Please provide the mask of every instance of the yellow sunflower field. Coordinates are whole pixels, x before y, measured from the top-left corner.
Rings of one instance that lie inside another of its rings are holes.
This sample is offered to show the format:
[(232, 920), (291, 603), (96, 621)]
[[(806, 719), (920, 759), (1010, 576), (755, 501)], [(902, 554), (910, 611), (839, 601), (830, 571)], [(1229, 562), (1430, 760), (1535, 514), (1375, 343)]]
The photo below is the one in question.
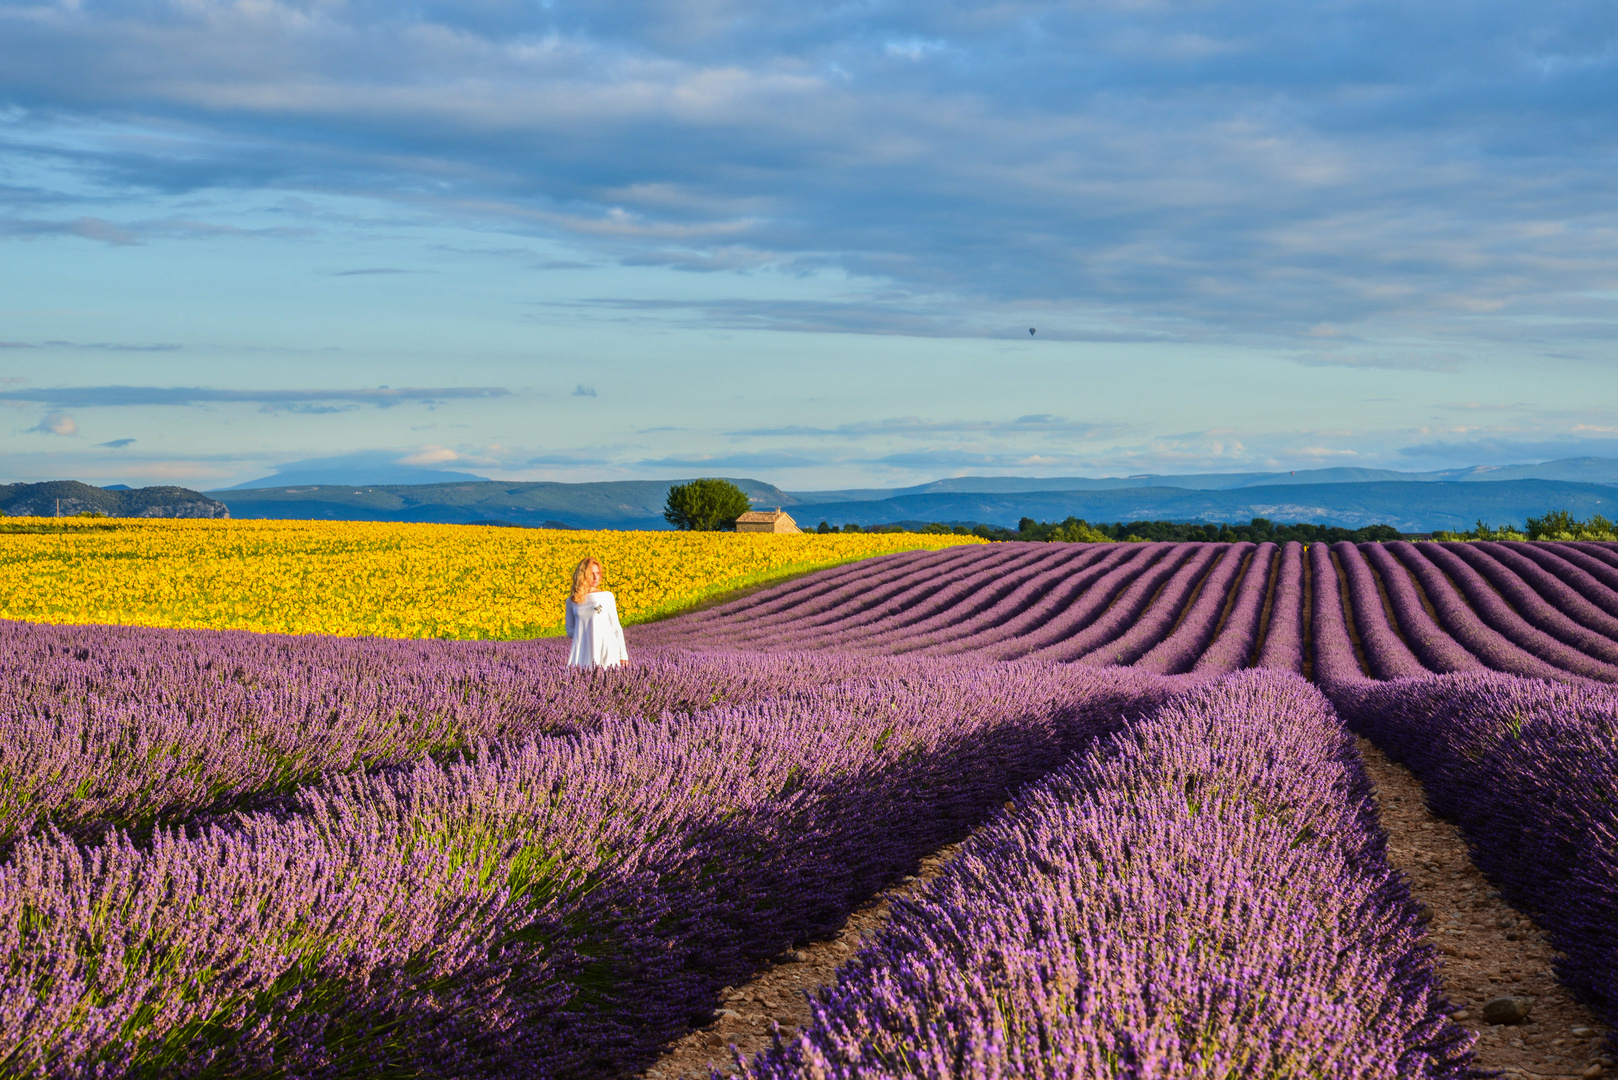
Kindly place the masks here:
[(539, 530), (438, 524), (249, 520), (0, 518), (0, 618), (55, 623), (94, 623), (415, 638), (506, 639), (558, 635), (572, 568), (586, 554), (600, 558), (626, 621), (645, 621), (731, 590), (879, 554), (983, 542), (974, 537), (899, 533), (817, 535)]

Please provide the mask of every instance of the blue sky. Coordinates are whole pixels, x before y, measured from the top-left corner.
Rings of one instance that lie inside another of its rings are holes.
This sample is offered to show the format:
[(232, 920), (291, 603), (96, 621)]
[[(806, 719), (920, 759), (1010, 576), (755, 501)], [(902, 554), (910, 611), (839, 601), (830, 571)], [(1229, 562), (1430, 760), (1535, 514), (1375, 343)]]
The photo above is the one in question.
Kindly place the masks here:
[(0, 478), (228, 486), (303, 460), (347, 455), (524, 480), (749, 475), (791, 488), (899, 484), (958, 474), (1090, 475), (1356, 465), (1416, 469), (1618, 453), (1618, 8), (1609, 3), (1100, 2), (596, 3), (137, 0), (0, 3)]

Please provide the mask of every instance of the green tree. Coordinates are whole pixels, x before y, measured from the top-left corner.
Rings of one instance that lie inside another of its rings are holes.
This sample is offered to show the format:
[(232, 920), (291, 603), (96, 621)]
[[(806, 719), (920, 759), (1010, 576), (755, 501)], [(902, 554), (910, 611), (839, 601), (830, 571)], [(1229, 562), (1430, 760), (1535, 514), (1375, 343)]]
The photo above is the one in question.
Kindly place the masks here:
[(1604, 540), (1609, 541), (1614, 539), (1614, 525), (1601, 515), (1594, 515), (1587, 521), (1578, 520), (1565, 510), (1553, 510), (1538, 518), (1528, 517), (1525, 524), (1528, 538), (1532, 540)]
[(695, 531), (734, 531), (737, 519), (751, 508), (749, 497), (736, 485), (720, 478), (700, 478), (684, 484), (673, 485), (668, 492), (664, 518), (677, 529)]

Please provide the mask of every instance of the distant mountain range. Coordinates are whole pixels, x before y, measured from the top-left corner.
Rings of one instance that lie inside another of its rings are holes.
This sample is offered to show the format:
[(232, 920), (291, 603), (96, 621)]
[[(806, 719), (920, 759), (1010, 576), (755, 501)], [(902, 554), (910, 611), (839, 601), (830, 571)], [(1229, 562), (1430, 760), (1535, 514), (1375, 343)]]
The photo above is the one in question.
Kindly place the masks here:
[[(1492, 524), (1522, 524), (1525, 518), (1561, 508), (1583, 519), (1595, 514), (1618, 519), (1618, 459), (1579, 458), (1528, 465), (1415, 473), (1339, 468), (1280, 473), (1238, 473), (1089, 478), (961, 477), (905, 488), (790, 492), (750, 478), (731, 478), (759, 507), (787, 509), (805, 530), (824, 520), (834, 525), (929, 521), (1014, 527), (1023, 516), (1054, 522), (1070, 516), (1106, 523), (1151, 520), (1242, 523), (1260, 516), (1282, 524), (1302, 522), (1353, 527), (1384, 523), (1407, 532), (1468, 528), (1480, 519)], [(174, 487), (96, 488), (73, 481), (0, 485), (0, 514), (47, 515), (95, 511), (117, 517), (163, 516), (439, 522), (597, 529), (664, 529), (662, 510), (671, 481), (623, 481), (588, 483), (512, 482), (476, 480), (410, 484), (364, 485), (322, 483), (231, 489), (202, 493)]]
[(230, 490), (303, 486), (343, 486), (440, 484), (461, 481), (488, 481), (487, 477), (470, 473), (436, 469), (429, 466), (401, 464), (396, 452), (366, 451), (336, 456), (300, 460), (280, 466), (275, 475), (235, 484)]
[[(680, 481), (626, 481), (579, 483), (481, 481), (426, 484), (357, 486), (316, 485), (226, 490), (209, 493), (231, 507), (232, 517), (441, 522), (458, 523), (488, 522), (545, 527), (561, 523), (574, 528), (668, 529), (662, 517), (669, 486)], [(794, 501), (772, 485), (745, 478), (730, 478), (760, 505), (785, 506)]]
[(1407, 533), (1470, 528), (1479, 518), (1492, 524), (1517, 523), (1552, 509), (1564, 509), (1582, 519), (1598, 513), (1611, 519), (1618, 515), (1618, 486), (1537, 480), (1483, 482), (1386, 482), (1258, 486), (1219, 490), (1155, 487), (1092, 491), (1035, 491), (1009, 494), (971, 493), (908, 495), (890, 499), (799, 505), (789, 511), (806, 528), (819, 522), (873, 524), (899, 520), (978, 522), (1014, 527), (1022, 516), (1053, 522), (1071, 516), (1102, 523), (1155, 520), (1244, 523), (1258, 516), (1280, 523), (1315, 523), (1353, 528), (1385, 523)]
[(83, 513), (99, 513), (111, 517), (157, 517), (228, 518), (230, 514), (225, 504), (189, 489), (167, 486), (130, 489), (121, 485), (110, 488), (98, 488), (75, 481), (52, 481), (43, 483), (0, 485), (0, 514), (7, 516), (72, 516)]
[(965, 477), (944, 479), (907, 488), (793, 492), (793, 497), (802, 503), (835, 503), (882, 500), (909, 495), (948, 493), (1000, 494), (1008, 493), (1166, 488), (1201, 490), (1226, 490), (1264, 486), (1340, 484), (1378, 482), (1437, 483), (1542, 480), (1618, 485), (1618, 459), (1580, 457), (1530, 465), (1484, 466), (1425, 472), (1410, 472), (1342, 467), (1297, 471), (1199, 474), (1143, 474), (1126, 477), (1088, 478)]
[[(1551, 509), (1565, 509), (1579, 517), (1618, 516), (1618, 459), (1578, 458), (1536, 464), (1416, 473), (1346, 468), (1260, 473), (1161, 475), (1102, 478), (961, 477), (905, 488), (789, 492), (750, 478), (732, 478), (760, 507), (787, 509), (805, 529), (822, 521), (868, 525), (910, 520), (983, 523), (1014, 527), (1022, 516), (1051, 521), (1073, 516), (1095, 521), (1169, 520), (1243, 522), (1255, 517), (1356, 527), (1383, 522), (1410, 533), (1470, 527), (1479, 517), (1494, 524), (1516, 523)], [(572, 484), (486, 481), (363, 486), (318, 484), (224, 490), (207, 493), (229, 506), (232, 517), (501, 523), (582, 528), (666, 529), (661, 513), (671, 481), (622, 481)]]

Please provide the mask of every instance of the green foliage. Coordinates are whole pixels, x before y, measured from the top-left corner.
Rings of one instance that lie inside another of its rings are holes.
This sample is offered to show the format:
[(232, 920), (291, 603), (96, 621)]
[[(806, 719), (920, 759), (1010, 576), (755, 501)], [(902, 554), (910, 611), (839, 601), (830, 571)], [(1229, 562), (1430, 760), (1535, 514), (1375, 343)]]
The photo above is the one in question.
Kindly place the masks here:
[(1277, 525), (1266, 518), (1256, 518), (1246, 525), (1157, 521), (1136, 521), (1128, 523), (1094, 524), (1072, 516), (1059, 523), (1039, 522), (1025, 516), (1016, 530), (979, 525), (972, 532), (989, 540), (1025, 540), (1053, 542), (1135, 542), (1158, 541), (1183, 542), (1285, 542), (1295, 540), (1302, 542), (1336, 542), (1342, 540), (1357, 542), (1396, 540), (1402, 535), (1391, 526), (1379, 524), (1357, 529), (1310, 524)]
[(734, 531), (737, 519), (751, 508), (749, 497), (736, 485), (720, 478), (701, 478), (685, 484), (671, 486), (668, 492), (664, 517), (675, 529), (697, 531)]
[(1509, 525), (1493, 528), (1479, 518), (1473, 530), (1459, 532), (1440, 530), (1431, 534), (1434, 541), (1503, 540), (1523, 540), (1528, 538), (1523, 532)]
[(1603, 541), (1618, 540), (1613, 523), (1601, 515), (1593, 515), (1586, 521), (1575, 520), (1566, 510), (1554, 510), (1539, 518), (1529, 517), (1526, 521), (1528, 538), (1533, 540), (1586, 541), (1596, 540)]
[(1522, 530), (1509, 525), (1491, 527), (1480, 519), (1473, 529), (1462, 532), (1442, 531), (1433, 533), (1433, 540), (1440, 541), (1510, 540), (1581, 541), (1618, 541), (1618, 530), (1611, 521), (1597, 514), (1584, 521), (1574, 518), (1567, 510), (1552, 510), (1540, 517), (1528, 517)]

